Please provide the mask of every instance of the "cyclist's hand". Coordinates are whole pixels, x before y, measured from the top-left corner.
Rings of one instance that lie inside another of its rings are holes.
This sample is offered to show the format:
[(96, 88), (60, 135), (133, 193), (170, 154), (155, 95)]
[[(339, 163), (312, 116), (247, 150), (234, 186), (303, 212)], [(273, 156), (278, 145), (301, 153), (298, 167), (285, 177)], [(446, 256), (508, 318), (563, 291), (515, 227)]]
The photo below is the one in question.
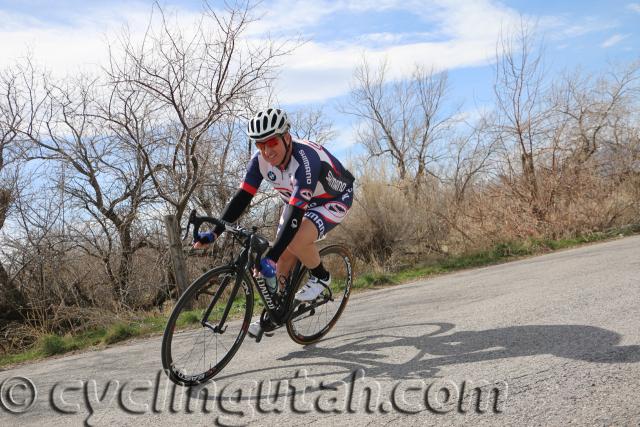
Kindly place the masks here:
[(212, 243), (216, 240), (216, 234), (212, 232), (201, 232), (203, 233), (198, 233), (197, 237), (194, 241), (192, 248), (195, 249), (205, 249)]

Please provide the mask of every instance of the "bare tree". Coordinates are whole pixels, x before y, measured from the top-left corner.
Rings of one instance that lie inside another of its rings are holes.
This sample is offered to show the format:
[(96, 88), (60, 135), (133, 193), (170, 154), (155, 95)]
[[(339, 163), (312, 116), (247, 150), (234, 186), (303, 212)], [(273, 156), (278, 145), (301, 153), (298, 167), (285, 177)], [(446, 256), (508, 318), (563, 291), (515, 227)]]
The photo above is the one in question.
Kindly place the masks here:
[[(2, 230), (9, 214), (9, 210), (17, 194), (16, 188), (17, 172), (20, 151), (18, 134), (15, 129), (22, 121), (18, 100), (20, 95), (19, 90), (20, 70), (6, 69), (0, 75), (0, 230)], [(24, 304), (24, 297), (9, 275), (3, 264), (3, 253), (0, 251), (0, 318), (11, 319), (19, 318), (21, 309)]]
[[(92, 288), (91, 283), (101, 283), (100, 278), (105, 278), (101, 270), (80, 267), (81, 263), (87, 264), (87, 257), (82, 261), (73, 261), (83, 257), (78, 248), (78, 237), (68, 231), (62, 219), (68, 194), (60, 194), (56, 184), (50, 181), (38, 182), (35, 175), (28, 177), (32, 182), (28, 185), (21, 185), (20, 194), (15, 203), (14, 233), (5, 240), (10, 253), (8, 258), (11, 262), (12, 279), (22, 291), (25, 296), (25, 304), (22, 311), (26, 322), (37, 329), (48, 332), (55, 332), (64, 322), (66, 327), (83, 323), (77, 316), (77, 309), (95, 306), (97, 302), (92, 296), (98, 294), (110, 294), (97, 287)], [(104, 307), (109, 305), (111, 298), (101, 298), (99, 304)]]
[(428, 71), (418, 66), (409, 80), (390, 82), (387, 76), (387, 65), (383, 62), (377, 69), (373, 70), (365, 58), (355, 72), (355, 84), (352, 89), (350, 104), (342, 110), (361, 119), (357, 137), (359, 142), (367, 149), (370, 158), (388, 156), (393, 162), (399, 179), (404, 182), (411, 182), (416, 194), (418, 188), (424, 184), (427, 175), (436, 176), (430, 168), (430, 164), (441, 159), (443, 154), (437, 143), (443, 139), (454, 122), (454, 111), (446, 111), (443, 105), (447, 96), (447, 74)]
[(566, 76), (560, 89), (561, 93), (557, 106), (559, 112), (568, 118), (573, 131), (569, 137), (572, 143), (573, 161), (578, 164), (582, 164), (588, 161), (603, 144), (614, 144), (620, 142), (615, 129), (620, 129), (624, 121), (630, 114), (633, 108), (633, 100), (637, 93), (637, 84), (640, 77), (640, 62), (635, 62), (621, 69), (611, 71), (607, 75), (594, 80), (591, 76), (583, 77), (576, 73)]
[(214, 216), (221, 212), (228, 201), (237, 189), (243, 177), (249, 159), (252, 153), (244, 148), (247, 139), (244, 130), (244, 122), (238, 118), (227, 118), (216, 123), (213, 127), (213, 132), (216, 136), (216, 143), (208, 143), (202, 149), (207, 151), (203, 157), (217, 160), (209, 165), (207, 175), (203, 178), (201, 183), (196, 189), (194, 194), (198, 205), (203, 208), (206, 213)]
[[(58, 162), (66, 166), (69, 173), (60, 184), (64, 191), (73, 201), (75, 206), (89, 215), (85, 220), (94, 221), (102, 231), (102, 236), (108, 243), (106, 250), (96, 241), (90, 242), (93, 249), (88, 251), (102, 260), (112, 283), (114, 294), (121, 303), (128, 303), (128, 283), (133, 255), (145, 242), (133, 240), (133, 227), (139, 211), (155, 197), (147, 184), (150, 175), (142, 152), (143, 146), (139, 135), (124, 132), (128, 129), (116, 129), (101, 115), (113, 106), (114, 94), (107, 96), (107, 106), (101, 104), (104, 88), (97, 79), (83, 76), (57, 83), (47, 75), (40, 76), (40, 82), (35, 77), (36, 71), (30, 67), (29, 78), (25, 80), (24, 109), (30, 119), (16, 129), (22, 138), (32, 143), (34, 148), (29, 158), (38, 161)], [(135, 100), (128, 99), (129, 104), (122, 105), (123, 117), (135, 121), (140, 114), (139, 110), (147, 107), (144, 103), (136, 105)]]
[(313, 141), (322, 145), (334, 138), (337, 134), (333, 129), (333, 125), (330, 120), (326, 117), (322, 108), (307, 108), (295, 110), (288, 115), (292, 124), (291, 131), (293, 136), (300, 139)]
[[(496, 77), (494, 88), (497, 105), (497, 132), (496, 137), (502, 144), (509, 169), (510, 180), (515, 183), (514, 177), (522, 173), (525, 191), (520, 191), (516, 184), (512, 188), (517, 196), (526, 200), (538, 217), (543, 218), (544, 214), (539, 202), (539, 195), (535, 156), (545, 137), (545, 122), (550, 111), (545, 108), (542, 98), (544, 90), (543, 86), (542, 49), (536, 45), (533, 32), (528, 24), (523, 21), (515, 33), (504, 35), (499, 42), (496, 53)], [(520, 170), (515, 169), (510, 160), (514, 150), (519, 154)]]
[(110, 66), (107, 72), (113, 84), (124, 94), (142, 93), (152, 100), (150, 112), (157, 118), (152, 152), (146, 149), (142, 151), (154, 186), (158, 194), (171, 208), (178, 218), (182, 216), (191, 196), (211, 171), (211, 150), (203, 146), (210, 144), (226, 146), (228, 141), (211, 131), (215, 125), (241, 114), (249, 99), (260, 91), (273, 76), (276, 58), (289, 52), (284, 44), (279, 45), (269, 41), (254, 45), (241, 39), (241, 35), (252, 21), (251, 13), (252, 9), (248, 2), (228, 3), (222, 12), (209, 7), (191, 34), (170, 22), (169, 18), (157, 4), (158, 20), (152, 20), (142, 42), (136, 44), (128, 34), (124, 35), (118, 49), (112, 48)]
[(490, 139), (485, 139), (484, 135), (486, 128), (490, 126), (491, 119), (485, 115), (481, 117), (475, 125), (471, 127), (471, 131), (458, 137), (453, 138), (449, 147), (451, 160), (450, 169), (451, 175), (449, 179), (453, 187), (455, 206), (460, 207), (464, 200), (467, 193), (473, 185), (475, 180), (485, 172), (486, 172), (491, 162), (491, 157), (494, 153), (494, 148), (495, 142)]

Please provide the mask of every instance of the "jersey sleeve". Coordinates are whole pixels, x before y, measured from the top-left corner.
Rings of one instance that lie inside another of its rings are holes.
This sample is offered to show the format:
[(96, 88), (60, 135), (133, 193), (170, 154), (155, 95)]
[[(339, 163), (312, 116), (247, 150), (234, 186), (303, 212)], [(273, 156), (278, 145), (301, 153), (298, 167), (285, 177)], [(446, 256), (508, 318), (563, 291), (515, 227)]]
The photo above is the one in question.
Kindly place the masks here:
[(294, 175), (295, 181), (293, 191), (290, 199), (289, 204), (302, 209), (306, 208), (313, 195), (319, 179), (321, 171), (321, 161), (318, 155), (314, 150), (302, 146), (295, 149), (294, 155), (299, 165)]
[(262, 173), (261, 173), (259, 165), (259, 152), (257, 152), (252, 158), (247, 169), (244, 179), (240, 186), (241, 189), (247, 192), (253, 196), (257, 191), (263, 179)]
[[(250, 193), (242, 189), (238, 189), (236, 193), (226, 206), (222, 214), (221, 219), (228, 222), (235, 222), (244, 212), (249, 205), (253, 197)], [(214, 228), (214, 232), (218, 237), (224, 231), (224, 227), (219, 225)]]

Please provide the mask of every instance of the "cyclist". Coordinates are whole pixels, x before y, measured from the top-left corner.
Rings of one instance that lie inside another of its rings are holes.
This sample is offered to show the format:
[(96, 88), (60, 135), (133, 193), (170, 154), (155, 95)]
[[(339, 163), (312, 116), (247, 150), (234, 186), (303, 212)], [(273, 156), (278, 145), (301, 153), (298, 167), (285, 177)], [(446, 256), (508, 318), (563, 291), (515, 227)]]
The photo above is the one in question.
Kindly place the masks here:
[[(274, 107), (256, 114), (247, 124), (247, 133), (258, 149), (251, 159), (244, 179), (239, 189), (224, 209), (221, 219), (235, 223), (247, 207), (264, 179), (280, 194), (285, 205), (280, 220), (274, 243), (261, 260), (261, 267), (275, 268), (277, 280), (281, 291), (297, 259), (310, 271), (308, 282), (294, 295), (297, 301), (312, 301), (331, 283), (330, 274), (322, 264), (315, 241), (327, 234), (345, 218), (353, 200), (353, 176), (336, 158), (323, 147), (310, 141), (294, 139), (290, 133), (290, 123), (285, 112)], [(199, 233), (194, 249), (204, 248), (214, 241), (224, 230), (217, 226), (212, 232)], [(260, 321), (251, 323), (248, 332), (254, 337), (260, 332)]]

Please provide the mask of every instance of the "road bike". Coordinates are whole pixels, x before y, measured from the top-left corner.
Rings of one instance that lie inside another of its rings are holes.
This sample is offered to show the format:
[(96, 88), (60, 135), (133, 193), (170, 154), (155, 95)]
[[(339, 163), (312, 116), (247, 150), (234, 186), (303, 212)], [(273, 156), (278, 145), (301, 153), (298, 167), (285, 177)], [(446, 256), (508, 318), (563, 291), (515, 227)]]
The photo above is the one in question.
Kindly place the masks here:
[(284, 325), (292, 340), (303, 345), (314, 343), (327, 334), (336, 323), (348, 303), (353, 278), (351, 254), (344, 245), (331, 245), (320, 249), (320, 255), (323, 263), (332, 276), (332, 281), (314, 301), (302, 302), (295, 300), (295, 293), (308, 277), (308, 270), (298, 261), (282, 292), (271, 293), (263, 276), (253, 273), (259, 270), (260, 258), (270, 246), (268, 240), (257, 233), (257, 226), (249, 230), (214, 217), (197, 216), (195, 210), (190, 213), (186, 236), (192, 224), (194, 239), (203, 223), (221, 226), (240, 243), (241, 250), (229, 263), (210, 269), (194, 281), (179, 298), (170, 316), (164, 332), (161, 349), (163, 368), (173, 382), (180, 385), (191, 386), (208, 381), (220, 372), (231, 360), (241, 345), (247, 333), (255, 305), (259, 300), (264, 307), (260, 317), (262, 330), (256, 338), (257, 343), (261, 341), (263, 334), (269, 335)]

